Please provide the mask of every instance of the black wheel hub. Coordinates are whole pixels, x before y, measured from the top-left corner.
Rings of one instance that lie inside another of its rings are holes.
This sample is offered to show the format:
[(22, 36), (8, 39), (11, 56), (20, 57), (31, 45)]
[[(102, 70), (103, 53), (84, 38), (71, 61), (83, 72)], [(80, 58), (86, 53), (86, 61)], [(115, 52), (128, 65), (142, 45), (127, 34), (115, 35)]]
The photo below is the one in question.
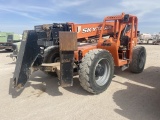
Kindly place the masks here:
[(105, 71), (105, 67), (100, 65), (99, 64), (96, 68), (95, 72), (95, 76), (98, 77), (99, 76), (103, 76)]

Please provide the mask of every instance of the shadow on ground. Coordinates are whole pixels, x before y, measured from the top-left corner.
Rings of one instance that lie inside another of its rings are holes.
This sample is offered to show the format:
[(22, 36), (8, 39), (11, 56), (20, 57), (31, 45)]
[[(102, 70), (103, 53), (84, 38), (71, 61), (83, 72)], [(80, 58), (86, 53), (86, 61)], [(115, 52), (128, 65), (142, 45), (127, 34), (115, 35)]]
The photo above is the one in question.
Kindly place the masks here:
[(119, 69), (116, 69), (115, 74), (118, 76), (129, 79), (128, 80), (128, 82), (122, 83), (118, 81), (112, 81), (115, 82), (125, 85), (127, 88), (116, 92), (114, 93), (113, 98), (116, 103), (120, 108), (119, 109), (115, 109), (115, 112), (129, 119), (130, 120), (160, 120), (160, 67), (155, 67), (153, 66), (146, 69), (140, 74), (133, 74), (128, 71), (123, 72)]
[[(63, 95), (63, 93), (59, 91), (59, 79), (58, 81), (57, 77), (50, 76), (45, 74), (41, 71), (36, 71), (38, 72), (34, 72), (31, 76), (29, 80), (26, 84), (24, 88), (17, 92), (13, 87), (13, 81), (11, 77), (10, 81), (9, 90), (9, 94), (12, 95), (12, 98), (16, 98), (17, 97), (22, 93), (24, 89), (27, 89), (27, 87), (32, 87), (36, 90), (42, 91), (40, 93), (40, 94), (44, 92), (52, 96), (58, 96)], [(85, 95), (91, 95), (91, 94), (84, 90), (83, 89), (80, 85), (78, 78), (79, 77), (74, 77), (73, 82), (74, 80), (74, 85), (70, 87), (62, 88), (68, 91), (76, 94)]]
[[(116, 92), (113, 95), (114, 102), (120, 107), (116, 109), (115, 108), (115, 112), (126, 118), (130, 120), (159, 120), (160, 118), (160, 71), (160, 67), (155, 67), (153, 66), (146, 69), (140, 74), (133, 74), (128, 71), (123, 72), (119, 69), (116, 68), (115, 71), (116, 76), (119, 76), (125, 79), (128, 79), (128, 81), (124, 83), (121, 82), (113, 79), (113, 82), (126, 86), (126, 89), (123, 89)], [(41, 95), (44, 92), (52, 96), (60, 96), (64, 94), (59, 90), (58, 79), (54, 77), (47, 75), (40, 71), (36, 71), (38, 72), (33, 73), (30, 79), (25, 86), (25, 90), (29, 87), (35, 88), (33, 89), (36, 90), (40, 91), (37, 96), (37, 97)], [(64, 88), (66, 90), (73, 93), (81, 95), (91, 95), (91, 94), (87, 92), (81, 87), (77, 77), (75, 77), (74, 80), (74, 84), (72, 87)], [(18, 97), (23, 91), (17, 92), (12, 88), (12, 80), (11, 80), (9, 88), (9, 94), (14, 98)]]

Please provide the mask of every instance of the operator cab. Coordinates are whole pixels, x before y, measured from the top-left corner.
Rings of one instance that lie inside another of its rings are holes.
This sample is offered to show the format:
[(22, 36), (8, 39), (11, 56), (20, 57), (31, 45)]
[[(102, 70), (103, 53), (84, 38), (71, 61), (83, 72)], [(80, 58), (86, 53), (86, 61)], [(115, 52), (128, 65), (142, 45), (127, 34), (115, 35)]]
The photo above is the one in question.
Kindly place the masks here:
[(120, 49), (127, 49), (128, 47), (129, 42), (130, 38), (127, 34), (131, 29), (131, 25), (129, 24), (130, 25), (126, 25), (124, 29), (122, 30), (120, 38)]

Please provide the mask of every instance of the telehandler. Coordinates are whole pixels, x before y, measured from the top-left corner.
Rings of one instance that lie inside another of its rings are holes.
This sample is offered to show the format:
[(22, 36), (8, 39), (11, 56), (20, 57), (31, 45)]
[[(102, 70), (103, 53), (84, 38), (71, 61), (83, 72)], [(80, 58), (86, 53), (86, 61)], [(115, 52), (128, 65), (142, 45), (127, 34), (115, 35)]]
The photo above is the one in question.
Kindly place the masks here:
[(94, 94), (98, 94), (106, 90), (110, 84), (113, 77), (114, 71), (114, 66), (122, 67), (122, 70), (129, 68), (131, 72), (136, 73), (141, 73), (144, 69), (146, 58), (146, 52), (145, 48), (141, 46), (137, 46), (137, 39), (138, 19), (136, 16), (122, 13), (122, 14), (114, 16), (108, 16), (104, 18), (103, 22), (95, 23), (84, 24), (66, 23), (56, 23), (44, 25), (35, 26), (35, 29), (33, 30), (24, 31), (23, 38), (19, 52), (13, 79), (14, 83), (14, 87), (18, 90), (23, 87), (29, 78), (30, 75), (36, 70), (41, 70), (51, 75), (57, 75), (59, 79), (59, 82), (62, 87), (68, 87), (73, 85), (73, 79), (74, 73), (78, 73), (81, 86), (86, 90)]

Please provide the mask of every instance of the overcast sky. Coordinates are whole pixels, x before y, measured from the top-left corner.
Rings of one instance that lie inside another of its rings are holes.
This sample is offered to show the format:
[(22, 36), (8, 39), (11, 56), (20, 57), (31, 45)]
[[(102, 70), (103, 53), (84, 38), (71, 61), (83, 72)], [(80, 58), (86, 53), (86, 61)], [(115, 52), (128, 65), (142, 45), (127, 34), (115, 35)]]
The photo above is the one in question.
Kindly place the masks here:
[(123, 12), (131, 14), (137, 15), (139, 19), (139, 30), (142, 32), (149, 33), (153, 33), (160, 32), (160, 0), (62, 0), (8, 0), (0, 0), (0, 31), (13, 32), (18, 33), (22, 33), (24, 29), (25, 30), (32, 29), (34, 25), (45, 24), (57, 22), (67, 22), (82, 23), (101, 22), (105, 16), (110, 15), (115, 15), (120, 14)]

